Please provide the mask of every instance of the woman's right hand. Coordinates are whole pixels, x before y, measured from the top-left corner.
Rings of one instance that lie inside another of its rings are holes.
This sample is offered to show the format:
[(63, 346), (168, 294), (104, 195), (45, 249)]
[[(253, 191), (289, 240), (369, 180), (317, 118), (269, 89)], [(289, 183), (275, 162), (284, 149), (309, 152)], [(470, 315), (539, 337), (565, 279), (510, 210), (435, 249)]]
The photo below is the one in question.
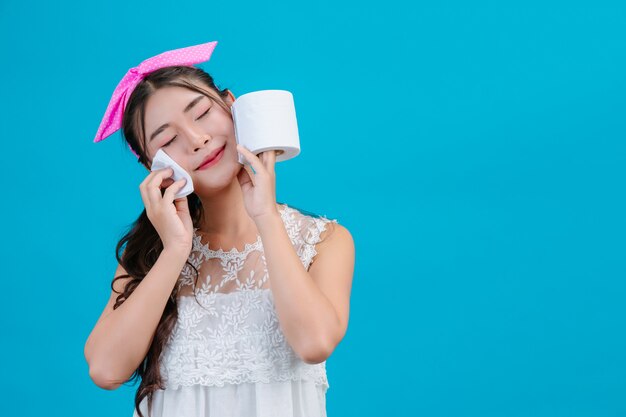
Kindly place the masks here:
[[(170, 167), (153, 171), (143, 180), (139, 187), (147, 215), (160, 237), (163, 244), (163, 248), (179, 250), (190, 252), (192, 247), (193, 229), (193, 223), (189, 211), (187, 197), (180, 198), (175, 200), (174, 195), (185, 185), (185, 178), (175, 182), (171, 177), (174, 173)], [(167, 187), (163, 195), (161, 188)]]

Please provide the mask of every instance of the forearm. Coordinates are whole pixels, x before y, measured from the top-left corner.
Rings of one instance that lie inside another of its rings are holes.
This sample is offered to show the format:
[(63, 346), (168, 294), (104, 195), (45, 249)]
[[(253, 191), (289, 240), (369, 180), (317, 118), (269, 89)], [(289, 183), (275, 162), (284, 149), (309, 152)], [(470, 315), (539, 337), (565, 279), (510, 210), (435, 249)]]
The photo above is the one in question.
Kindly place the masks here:
[(121, 384), (133, 373), (145, 358), (168, 299), (172, 291), (180, 273), (185, 264), (186, 258), (182, 253), (164, 250), (161, 254), (152, 268), (132, 293), (121, 305), (106, 316), (96, 327), (89, 336), (88, 357), (90, 372), (111, 384)]
[(261, 236), (269, 277), (270, 285), (274, 300), (276, 312), (283, 332), (288, 342), (297, 353), (305, 360), (315, 362), (327, 352), (334, 347), (330, 345), (339, 327), (339, 320), (332, 304), (316, 284), (304, 267), (295, 249), (280, 217), (280, 212), (255, 220)]

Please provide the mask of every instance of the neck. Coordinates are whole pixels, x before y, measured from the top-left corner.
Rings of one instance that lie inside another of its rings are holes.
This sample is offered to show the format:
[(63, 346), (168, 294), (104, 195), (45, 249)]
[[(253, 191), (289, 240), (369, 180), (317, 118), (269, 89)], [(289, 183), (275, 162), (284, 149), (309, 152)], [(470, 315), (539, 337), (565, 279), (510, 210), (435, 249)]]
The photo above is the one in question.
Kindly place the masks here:
[(245, 208), (242, 191), (236, 176), (230, 184), (230, 185), (216, 193), (209, 196), (200, 197), (201, 202), (204, 210), (204, 218), (200, 220), (199, 231), (210, 238), (215, 241), (236, 240), (243, 238), (253, 233), (257, 233), (257, 229), (254, 220), (250, 218)]

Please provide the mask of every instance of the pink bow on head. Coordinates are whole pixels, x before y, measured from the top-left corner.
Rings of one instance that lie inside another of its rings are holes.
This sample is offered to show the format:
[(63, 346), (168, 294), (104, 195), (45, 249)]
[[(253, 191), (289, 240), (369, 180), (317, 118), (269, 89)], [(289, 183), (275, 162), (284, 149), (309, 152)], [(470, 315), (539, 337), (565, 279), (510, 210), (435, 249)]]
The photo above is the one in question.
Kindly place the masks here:
[[(127, 103), (134, 89), (146, 75), (156, 70), (164, 67), (178, 65), (189, 66), (209, 60), (218, 41), (216, 41), (206, 43), (188, 47), (167, 51), (143, 61), (137, 66), (130, 69), (118, 84), (114, 91), (94, 139), (94, 143), (101, 141), (121, 128), (122, 118)], [(140, 156), (129, 145), (130, 150), (138, 157)]]

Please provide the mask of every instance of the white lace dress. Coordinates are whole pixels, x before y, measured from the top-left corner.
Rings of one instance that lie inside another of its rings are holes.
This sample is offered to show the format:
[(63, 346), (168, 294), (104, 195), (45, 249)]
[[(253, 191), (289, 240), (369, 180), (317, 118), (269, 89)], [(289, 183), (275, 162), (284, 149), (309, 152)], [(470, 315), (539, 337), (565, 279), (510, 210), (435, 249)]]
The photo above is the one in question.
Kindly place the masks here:
[[(308, 364), (298, 357), (284, 337), (275, 311), (260, 235), (255, 242), (246, 244), (243, 250), (211, 250), (196, 231), (189, 261), (199, 272), (194, 298), (195, 273), (188, 263), (182, 270), (178, 283), (178, 320), (161, 356), (161, 373), (166, 388), (154, 392), (152, 413), (148, 414), (147, 397), (142, 400), (140, 408), (145, 417), (326, 417), (326, 392), (329, 387), (324, 363)], [(304, 266), (308, 270), (316, 251), (314, 246), (328, 223), (337, 221), (307, 215), (294, 208), (279, 203), (279, 212), (292, 242)]]

